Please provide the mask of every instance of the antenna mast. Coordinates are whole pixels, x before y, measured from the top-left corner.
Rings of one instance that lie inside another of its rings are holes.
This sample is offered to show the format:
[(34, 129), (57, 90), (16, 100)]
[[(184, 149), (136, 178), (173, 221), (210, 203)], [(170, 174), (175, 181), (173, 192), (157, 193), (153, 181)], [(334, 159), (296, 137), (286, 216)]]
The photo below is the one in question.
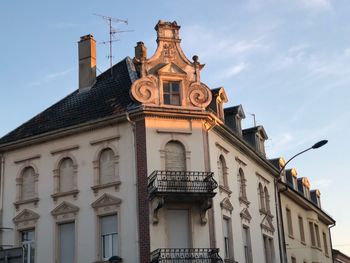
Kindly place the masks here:
[(122, 31), (118, 30), (112, 26), (112, 22), (115, 23), (122, 23), (127, 25), (128, 24), (128, 20), (124, 20), (107, 16), (94, 13), (96, 14), (93, 15), (101, 17), (104, 21), (106, 21), (109, 27), (109, 40), (107, 41), (100, 42), (100, 44), (109, 44), (109, 54), (107, 57), (110, 61), (110, 65), (111, 73), (112, 75), (113, 58), (112, 47), (112, 43), (118, 41), (120, 40), (118, 39), (114, 39), (114, 35), (115, 35), (118, 33), (128, 32), (132, 32), (134, 30), (126, 30)]

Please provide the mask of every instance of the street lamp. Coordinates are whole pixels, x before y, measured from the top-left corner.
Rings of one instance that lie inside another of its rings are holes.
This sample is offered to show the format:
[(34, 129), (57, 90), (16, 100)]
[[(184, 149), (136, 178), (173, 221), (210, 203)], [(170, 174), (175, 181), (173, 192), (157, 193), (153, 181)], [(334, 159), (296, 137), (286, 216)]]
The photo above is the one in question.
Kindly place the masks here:
[[(282, 211), (281, 203), (280, 192), (277, 185), (281, 180), (281, 175), (285, 169), (288, 163), (298, 156), (308, 151), (313, 149), (317, 149), (323, 146), (328, 143), (328, 140), (321, 140), (310, 147), (298, 153), (293, 156), (286, 162), (282, 163), (279, 172), (277, 179), (275, 182), (275, 197), (276, 207), (277, 221), (277, 225), (278, 235), (280, 240), (279, 241), (280, 250), (282, 253), (282, 248), (283, 250), (283, 256), (280, 252), (280, 256), (281, 262), (287, 262), (286, 256), (285, 241), (283, 222)], [(281, 223), (280, 225), (279, 220), (280, 218)], [(277, 201), (277, 195), (278, 197), (278, 204)], [(281, 237), (281, 233), (282, 231), (282, 235)], [(282, 240), (281, 239), (282, 236)], [(282, 241), (282, 245), (281, 244)]]
[(280, 181), (280, 176), (287, 165), (288, 163), (296, 157), (308, 151), (313, 149), (317, 149), (323, 146), (328, 143), (328, 140), (322, 140), (316, 143), (312, 146), (296, 154), (292, 157), (286, 162), (284, 163), (279, 172), (279, 179)]

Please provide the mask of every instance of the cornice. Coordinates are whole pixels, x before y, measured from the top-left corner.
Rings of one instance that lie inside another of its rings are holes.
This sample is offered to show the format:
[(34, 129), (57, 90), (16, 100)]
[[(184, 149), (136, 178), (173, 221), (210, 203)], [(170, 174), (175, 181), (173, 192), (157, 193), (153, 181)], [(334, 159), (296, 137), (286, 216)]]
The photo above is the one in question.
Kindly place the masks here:
[(290, 188), (286, 183), (280, 182), (280, 184), (284, 185), (286, 190), (285, 191), (281, 191), (281, 194), (285, 195), (291, 199), (299, 205), (303, 206), (306, 210), (307, 209), (311, 210), (318, 214), (318, 217), (325, 223), (329, 225), (335, 223), (335, 220), (323, 210), (311, 201), (304, 196), (302, 195), (294, 189)]
[(124, 121), (126, 121), (126, 116), (124, 113), (117, 115), (111, 116), (77, 125), (72, 126), (41, 134), (22, 139), (20, 140), (14, 141), (0, 145), (0, 154), (4, 152), (13, 150), (29, 146), (46, 142), (50, 140), (57, 139), (79, 133), (83, 132), (90, 131), (110, 125)]

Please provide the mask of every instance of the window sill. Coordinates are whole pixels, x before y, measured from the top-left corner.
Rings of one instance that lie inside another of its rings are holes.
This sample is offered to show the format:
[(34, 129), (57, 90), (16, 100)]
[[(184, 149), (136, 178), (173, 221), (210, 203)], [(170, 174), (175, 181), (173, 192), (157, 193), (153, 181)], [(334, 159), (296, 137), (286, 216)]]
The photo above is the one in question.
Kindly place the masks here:
[(21, 204), (22, 205), (27, 204), (34, 203), (34, 204), (36, 207), (39, 200), (39, 198), (37, 197), (34, 198), (27, 199), (25, 200), (21, 200), (14, 202), (14, 204), (16, 208), (16, 210), (18, 210)]
[(91, 189), (95, 192), (93, 193), (97, 194), (99, 190), (111, 187), (115, 187), (115, 190), (118, 190), (119, 186), (121, 183), (121, 181), (114, 181), (116, 182), (111, 182), (109, 183), (96, 185), (91, 187)]
[(246, 197), (239, 197), (240, 204), (241, 203), (243, 203), (247, 205), (248, 207), (250, 203), (249, 201), (248, 201)]
[(292, 234), (288, 234), (288, 237), (292, 239), (294, 239), (294, 236)]
[(224, 262), (227, 263), (235, 263), (235, 260), (233, 259), (224, 259)]
[(72, 195), (74, 199), (76, 199), (79, 192), (79, 190), (75, 189), (74, 190), (63, 192), (56, 193), (51, 195), (51, 197), (52, 197), (54, 201), (58, 201), (57, 200), (59, 197), (70, 196)]
[(232, 193), (232, 192), (228, 187), (223, 185), (219, 185), (220, 194), (222, 192), (224, 192), (229, 195), (233, 194)]
[(300, 241), (302, 245), (303, 244), (305, 246), (306, 246), (306, 242), (304, 241)]

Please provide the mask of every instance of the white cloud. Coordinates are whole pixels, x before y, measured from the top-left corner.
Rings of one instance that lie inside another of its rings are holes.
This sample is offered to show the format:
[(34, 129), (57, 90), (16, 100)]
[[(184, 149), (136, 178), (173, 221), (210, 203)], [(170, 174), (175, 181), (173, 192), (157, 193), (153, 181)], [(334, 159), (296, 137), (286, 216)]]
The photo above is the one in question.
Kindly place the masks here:
[(56, 72), (48, 74), (41, 79), (41, 80), (30, 83), (30, 86), (37, 86), (41, 85), (45, 83), (48, 83), (53, 80), (63, 76), (67, 75), (76, 69), (74, 68), (69, 68), (69, 69), (58, 72)]
[[(188, 26), (182, 31), (182, 38), (186, 40), (186, 48), (197, 51), (199, 56), (206, 60), (215, 59), (221, 59), (223, 58), (227, 60), (243, 56), (255, 52), (264, 51), (269, 49), (269, 45), (264, 42), (264, 37), (260, 36), (253, 39), (239, 39), (234, 36), (227, 34), (227, 32), (215, 31), (203, 27), (198, 25)], [(197, 38), (193, 38), (194, 35)]]
[(281, 154), (281, 149), (285, 149), (289, 147), (288, 146), (293, 144), (294, 136), (294, 135), (289, 132), (287, 132), (285, 133), (280, 135), (272, 140), (267, 140), (268, 144), (266, 146), (268, 149), (269, 155), (273, 158), (277, 155)]
[(304, 7), (310, 9), (318, 11), (329, 10), (333, 7), (332, 6), (330, 0), (300, 0), (300, 4)]
[(331, 186), (332, 182), (332, 180), (328, 178), (321, 178), (319, 179), (313, 180), (312, 183), (312, 188), (315, 189), (324, 189), (330, 186)]
[(242, 62), (229, 68), (225, 71), (223, 73), (220, 77), (223, 78), (228, 78), (239, 74), (244, 70), (245, 70), (247, 66), (245, 62)]

